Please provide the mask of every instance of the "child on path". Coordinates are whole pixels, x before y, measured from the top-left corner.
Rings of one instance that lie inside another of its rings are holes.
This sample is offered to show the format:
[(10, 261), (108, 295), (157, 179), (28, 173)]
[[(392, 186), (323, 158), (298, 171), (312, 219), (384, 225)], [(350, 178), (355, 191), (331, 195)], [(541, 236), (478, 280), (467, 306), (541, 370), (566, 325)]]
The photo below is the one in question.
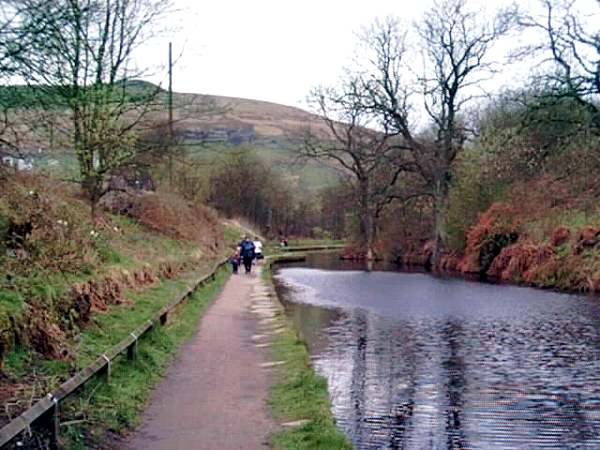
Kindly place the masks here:
[(240, 258), (239, 247), (230, 258), (229, 261), (232, 266), (232, 272), (233, 274), (237, 274), (240, 263)]

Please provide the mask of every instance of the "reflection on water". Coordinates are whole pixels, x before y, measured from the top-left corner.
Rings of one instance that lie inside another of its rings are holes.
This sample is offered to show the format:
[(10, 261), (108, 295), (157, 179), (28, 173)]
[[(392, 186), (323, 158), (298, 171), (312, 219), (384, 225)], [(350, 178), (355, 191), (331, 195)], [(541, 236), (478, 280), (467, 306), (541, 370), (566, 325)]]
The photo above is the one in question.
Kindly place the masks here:
[(335, 416), (339, 425), (359, 449), (436, 448), (600, 448), (600, 300), (589, 298), (508, 286), (499, 286), (406, 273), (319, 270), (307, 268), (282, 268), (277, 275), (278, 284), (288, 302), (288, 309), (308, 343), (316, 370), (327, 378)]

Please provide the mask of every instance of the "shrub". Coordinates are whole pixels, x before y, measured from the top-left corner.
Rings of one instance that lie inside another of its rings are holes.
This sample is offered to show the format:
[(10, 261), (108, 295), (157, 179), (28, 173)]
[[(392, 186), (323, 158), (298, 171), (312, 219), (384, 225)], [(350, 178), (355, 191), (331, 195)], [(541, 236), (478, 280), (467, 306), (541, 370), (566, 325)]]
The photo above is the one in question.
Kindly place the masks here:
[(140, 223), (149, 228), (176, 239), (182, 239), (202, 244), (206, 250), (213, 253), (216, 249), (217, 245), (214, 237), (220, 235), (218, 220), (216, 214), (208, 207), (183, 200), (179, 197), (162, 193), (156, 193), (136, 197), (129, 214)]
[(551, 245), (554, 247), (559, 247), (566, 243), (570, 239), (571, 233), (569, 229), (563, 226), (559, 226), (553, 230), (550, 237)]
[(465, 256), (459, 267), (462, 272), (485, 274), (502, 249), (517, 240), (519, 235), (519, 222), (516, 215), (515, 209), (510, 205), (502, 203), (494, 203), (483, 213), (479, 215), (477, 223), (471, 227), (467, 234), (467, 242), (465, 252)]

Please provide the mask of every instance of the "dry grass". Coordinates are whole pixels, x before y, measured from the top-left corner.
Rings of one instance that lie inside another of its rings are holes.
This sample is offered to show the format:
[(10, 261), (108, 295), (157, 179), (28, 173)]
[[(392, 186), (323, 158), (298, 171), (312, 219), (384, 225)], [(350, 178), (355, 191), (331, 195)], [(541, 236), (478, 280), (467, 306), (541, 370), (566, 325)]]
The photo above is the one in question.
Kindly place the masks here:
[(175, 99), (176, 104), (183, 105), (193, 105), (206, 100), (211, 101), (222, 111), (218, 114), (197, 116), (193, 115), (193, 108), (185, 107), (176, 112), (178, 117), (185, 119), (180, 122), (182, 128), (202, 129), (218, 127), (226, 127), (237, 128), (247, 126), (253, 126), (256, 132), (264, 137), (287, 137), (298, 138), (302, 137), (308, 128), (319, 137), (330, 137), (330, 132), (318, 116), (298, 108), (264, 101), (230, 97), (216, 96), (206, 96), (195, 94), (176, 94)]
[(203, 245), (208, 252), (213, 254), (217, 251), (215, 236), (222, 238), (218, 219), (214, 211), (202, 205), (188, 202), (177, 196), (163, 193), (145, 195), (138, 198), (129, 215), (140, 223), (148, 228), (175, 239), (186, 240)]
[(488, 210), (478, 216), (478, 220), (476, 224), (471, 227), (467, 234), (467, 241), (465, 251), (465, 256), (459, 266), (459, 270), (468, 273), (479, 273), (483, 268), (481, 266), (485, 257), (486, 248), (494, 246), (496, 242), (500, 245), (507, 245), (518, 236), (519, 220), (516, 214), (515, 208), (510, 205), (502, 203), (493, 203)]
[[(89, 208), (81, 198), (77, 186), (60, 183), (37, 175), (6, 172), (3, 176), (0, 197), (0, 310), (0, 371), (5, 356), (19, 342), (39, 355), (55, 359), (68, 358), (79, 331), (89, 323), (94, 314), (103, 313), (113, 306), (129, 302), (123, 293), (126, 288), (138, 288), (156, 283), (160, 279), (174, 278), (183, 272), (193, 270), (203, 261), (221, 254), (222, 231), (214, 213), (207, 208), (190, 204), (176, 197), (159, 194), (144, 196), (137, 204), (133, 215), (138, 221), (105, 213), (94, 230), (89, 219)], [(23, 236), (13, 236), (16, 229)]]

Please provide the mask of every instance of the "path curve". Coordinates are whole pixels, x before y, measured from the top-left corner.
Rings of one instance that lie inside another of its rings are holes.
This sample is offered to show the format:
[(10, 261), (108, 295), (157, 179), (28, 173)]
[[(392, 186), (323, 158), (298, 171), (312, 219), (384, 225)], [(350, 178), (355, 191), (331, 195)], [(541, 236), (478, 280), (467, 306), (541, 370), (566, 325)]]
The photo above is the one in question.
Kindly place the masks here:
[(166, 376), (152, 394), (150, 405), (142, 417), (142, 424), (129, 440), (127, 448), (131, 450), (175, 450), (180, 449), (227, 450), (268, 448), (267, 442), (268, 436), (276, 427), (269, 415), (266, 403), (268, 384), (268, 370), (261, 366), (266, 360), (265, 349), (255, 347), (252, 338), (258, 331), (257, 317), (251, 312), (252, 296), (263, 289), (259, 274), (251, 275), (232, 275), (226, 283), (222, 292), (203, 316), (198, 332), (192, 340), (182, 346), (179, 356), (168, 370)]

